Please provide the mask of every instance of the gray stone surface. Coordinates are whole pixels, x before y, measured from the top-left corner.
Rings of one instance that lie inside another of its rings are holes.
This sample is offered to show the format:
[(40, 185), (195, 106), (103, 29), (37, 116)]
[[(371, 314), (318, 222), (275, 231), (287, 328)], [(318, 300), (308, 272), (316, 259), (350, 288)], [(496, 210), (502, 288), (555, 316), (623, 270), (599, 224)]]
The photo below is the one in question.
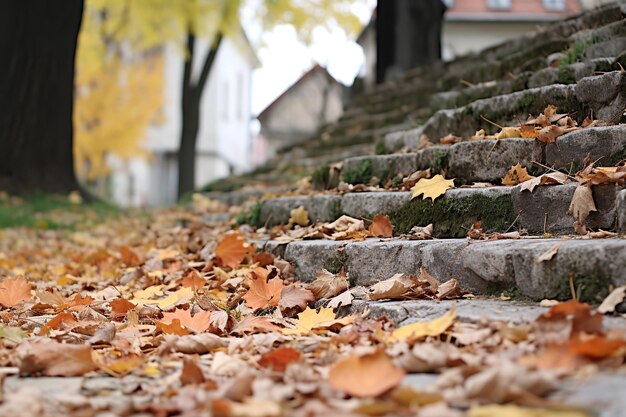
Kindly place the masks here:
[(528, 88), (536, 88), (556, 83), (559, 79), (559, 72), (558, 68), (554, 68), (548, 67), (533, 73), (528, 82)]
[(582, 380), (573, 380), (565, 381), (560, 390), (552, 395), (551, 399), (561, 403), (565, 403), (570, 405), (593, 410), (598, 417), (623, 417), (626, 413), (626, 375), (622, 374), (598, 374)]
[(626, 236), (626, 190), (622, 190), (617, 194), (616, 205), (616, 209), (617, 225), (619, 233)]
[(626, 107), (626, 72), (614, 71), (604, 74), (585, 78), (579, 81), (575, 87), (576, 97), (579, 101), (587, 104), (594, 112), (594, 117), (600, 120), (609, 122), (614, 121), (623, 112)]
[[(514, 187), (512, 193), (514, 212), (520, 215), (516, 226), (527, 229), (531, 233), (573, 233), (573, 217), (567, 214), (573, 195), (578, 183), (559, 185), (537, 186), (532, 193), (527, 190), (521, 191), (520, 186)], [(595, 229), (613, 229), (615, 222), (615, 204), (616, 188), (612, 185), (593, 186), (593, 196), (598, 212), (592, 212), (585, 222), (586, 226)]]
[(398, 176), (403, 177), (409, 175), (417, 170), (418, 162), (418, 155), (415, 153), (408, 153), (404, 154), (398, 154), (384, 155), (368, 156), (348, 158), (343, 161), (343, 173), (350, 171), (356, 170), (369, 160), (371, 168), (372, 175), (382, 180), (388, 178)]
[(341, 208), (344, 214), (357, 218), (371, 218), (378, 214), (389, 213), (399, 208), (411, 200), (411, 192), (372, 192), (370, 193), (349, 193), (344, 195), (341, 204)]
[[(321, 269), (328, 265), (340, 265), (346, 268), (352, 282), (357, 285), (368, 285), (390, 277), (397, 273), (417, 274), (421, 266), (442, 281), (454, 278), (459, 280), (462, 287), (476, 294), (496, 294), (515, 287), (521, 295), (538, 300), (546, 298), (570, 298), (569, 277), (571, 273), (579, 295), (593, 302), (612, 286), (626, 285), (626, 239), (533, 239), (482, 241), (455, 239), (420, 241), (368, 239), (362, 242), (304, 241), (289, 243), (284, 250), (284, 258), (295, 264), (299, 279), (306, 281), (312, 280)], [(536, 263), (538, 258), (558, 244), (559, 248), (552, 260)]]
[(499, 180), (504, 177), (510, 168), (518, 163), (528, 168), (529, 172), (533, 172), (537, 167), (531, 163), (535, 161), (540, 162), (543, 158), (543, 145), (538, 141), (526, 139), (503, 139), (494, 147), (494, 140), (463, 142), (451, 146), (448, 156), (448, 178), (461, 178), (467, 181), (489, 182)]
[(261, 223), (272, 225), (286, 223), (289, 221), (291, 210), (301, 206), (305, 207), (309, 214), (309, 218), (312, 222), (321, 221), (334, 221), (341, 203), (341, 196), (333, 195), (317, 195), (315, 196), (301, 196), (283, 197), (266, 200), (263, 204), (261, 212)]
[(614, 159), (621, 156), (626, 157), (626, 127), (622, 126), (610, 126), (602, 127), (588, 128), (572, 132), (557, 138), (556, 145), (550, 145), (546, 147), (546, 156), (545, 165), (559, 169), (572, 169), (576, 170), (581, 168), (582, 162), (588, 153), (591, 161), (598, 161), (596, 165), (603, 166), (611, 166), (615, 163)]
[(613, 57), (617, 56), (622, 53), (626, 50), (626, 37), (613, 37), (612, 39), (594, 44), (585, 50), (585, 58), (592, 59), (606, 57)]

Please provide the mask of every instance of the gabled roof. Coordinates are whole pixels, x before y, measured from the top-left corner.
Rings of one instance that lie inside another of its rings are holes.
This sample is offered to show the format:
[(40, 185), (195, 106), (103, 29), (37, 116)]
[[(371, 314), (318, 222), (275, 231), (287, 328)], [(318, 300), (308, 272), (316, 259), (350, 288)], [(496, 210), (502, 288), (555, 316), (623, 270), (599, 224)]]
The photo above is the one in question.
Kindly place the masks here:
[(510, 0), (510, 7), (503, 9), (490, 8), (487, 0), (454, 0), (448, 8), (444, 18), (447, 21), (521, 21), (538, 22), (555, 20), (559, 20), (582, 12), (583, 8), (579, 0), (564, 0), (565, 5), (563, 10), (548, 9), (544, 5), (544, 0)]
[(338, 83), (326, 69), (319, 64), (317, 64), (305, 73), (293, 84), (288, 88), (271, 103), (257, 116), (257, 119), (261, 121), (269, 116), (278, 103), (295, 91), (307, 80), (315, 74), (322, 71), (324, 75), (336, 83)]

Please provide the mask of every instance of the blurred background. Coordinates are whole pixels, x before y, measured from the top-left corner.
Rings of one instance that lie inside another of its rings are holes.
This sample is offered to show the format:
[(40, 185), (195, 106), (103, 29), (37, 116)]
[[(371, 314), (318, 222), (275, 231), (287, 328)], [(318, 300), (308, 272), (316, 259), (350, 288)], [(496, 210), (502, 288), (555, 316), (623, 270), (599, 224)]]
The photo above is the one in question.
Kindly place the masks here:
[[(182, 195), (220, 177), (251, 171), (271, 160), (279, 149), (305, 140), (341, 116), (346, 101), (415, 65), (427, 64), (434, 59), (450, 60), (534, 30), (540, 24), (578, 14), (603, 2), (595, 0), (427, 0), (430, 15), (410, 16), (409, 26), (427, 17), (430, 30), (438, 33), (423, 45), (409, 36), (381, 37), (377, 15), (376, 0), (307, 1), (271, 0), (224, 1), (212, 0), (85, 0), (78, 41), (74, 117), (74, 163), (79, 182), (94, 194), (126, 207), (152, 207), (173, 204)], [(376, 66), (383, 51), (396, 49), (404, 41), (418, 56), (382, 70)], [(403, 31), (401, 23), (393, 31)]]

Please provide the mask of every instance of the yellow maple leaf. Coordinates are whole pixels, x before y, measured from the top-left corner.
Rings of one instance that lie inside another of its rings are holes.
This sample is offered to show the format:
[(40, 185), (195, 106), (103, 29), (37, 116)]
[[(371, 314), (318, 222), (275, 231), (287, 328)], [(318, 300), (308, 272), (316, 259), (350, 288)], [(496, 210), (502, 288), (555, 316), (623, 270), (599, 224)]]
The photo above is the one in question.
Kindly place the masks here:
[(522, 138), (522, 134), (519, 127), (502, 127), (501, 131), (499, 132), (495, 135), (495, 139), (498, 140), (510, 138)]
[(302, 226), (307, 226), (310, 222), (308, 214), (309, 214), (307, 210), (302, 206), (291, 210), (290, 215), (289, 224), (293, 225), (296, 224)]
[(153, 299), (141, 299), (135, 298), (128, 301), (136, 305), (154, 305), (164, 310), (174, 306), (188, 301), (192, 299), (194, 295), (193, 289), (189, 287), (184, 287), (179, 290), (172, 293), (166, 297), (161, 299), (151, 300)]
[(511, 186), (517, 185), (523, 182), (533, 179), (534, 177), (528, 174), (526, 167), (522, 167), (520, 163), (519, 163), (511, 167), (505, 176), (502, 180), (502, 185)]
[(435, 199), (444, 194), (449, 189), (454, 187), (454, 179), (450, 180), (446, 180), (442, 175), (437, 175), (430, 179), (420, 179), (415, 186), (411, 189), (412, 193), (412, 199), (417, 197), (423, 193), (423, 199), (430, 198), (434, 201)]
[(428, 322), (419, 322), (403, 326), (393, 331), (390, 337), (391, 342), (414, 340), (426, 336), (439, 336), (449, 328), (454, 322), (456, 318), (456, 304), (452, 304), (451, 309), (444, 315), (438, 318)]
[(310, 333), (315, 328), (321, 325), (335, 320), (336, 316), (332, 308), (321, 308), (319, 312), (307, 306), (307, 309), (298, 314), (298, 319), (296, 323), (297, 328), (291, 329), (283, 329), (282, 332), (287, 335), (302, 335)]

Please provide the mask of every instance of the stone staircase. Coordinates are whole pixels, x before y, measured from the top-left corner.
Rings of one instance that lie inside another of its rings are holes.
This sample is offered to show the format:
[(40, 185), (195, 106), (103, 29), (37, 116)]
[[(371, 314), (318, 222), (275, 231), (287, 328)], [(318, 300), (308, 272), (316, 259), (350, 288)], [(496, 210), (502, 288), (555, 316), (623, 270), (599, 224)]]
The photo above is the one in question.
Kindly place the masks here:
[[(210, 191), (209, 196), (232, 204), (247, 202), (247, 211), (239, 219), (256, 227), (287, 224), (294, 208), (305, 207), (312, 222), (331, 222), (343, 215), (370, 220), (379, 213), (388, 215), (394, 227), (394, 238), (359, 241), (306, 240), (287, 243), (269, 240), (258, 245), (296, 265), (297, 279), (310, 280), (323, 268), (336, 272), (346, 270), (353, 285), (368, 285), (398, 273), (417, 274), (422, 266), (442, 281), (457, 277), (462, 287), (478, 295), (491, 296), (503, 294), (536, 300), (570, 298), (572, 285), (581, 299), (597, 303), (615, 286), (626, 284), (626, 240), (622, 237), (600, 239), (576, 236), (572, 217), (567, 214), (577, 183), (537, 187), (532, 193), (517, 186), (501, 186), (501, 180), (511, 167), (519, 163), (535, 176), (558, 170), (572, 177), (588, 159), (608, 168), (626, 157), (626, 117), (626, 2), (620, 2), (547, 27), (537, 33), (446, 64), (414, 70), (402, 79), (387, 82), (369, 93), (354, 99), (338, 122), (323, 128), (317, 138), (282, 152), (278, 161), (264, 173), (232, 180), (230, 189), (242, 184), (253, 185), (252, 191), (223, 193)], [(549, 105), (557, 105), (559, 113), (567, 113), (580, 124), (587, 116), (606, 124), (577, 130), (558, 137), (555, 143), (545, 144), (534, 139), (518, 138), (463, 141), (449, 145), (438, 143), (448, 135), (469, 138), (482, 129), (491, 134), (500, 130), (493, 125), (517, 126), (531, 114), (540, 114)], [(626, 234), (626, 191), (619, 184), (593, 185), (593, 197), (597, 208), (584, 223), (588, 230)], [(455, 181), (455, 187), (436, 200), (411, 199), (411, 193), (400, 189), (401, 180), (414, 172), (428, 169)], [(468, 239), (468, 232), (478, 220), (486, 234), (520, 231), (522, 239)], [(412, 240), (400, 237), (416, 226), (433, 225), (433, 240)], [(316, 192), (300, 192), (287, 180), (313, 174)], [(367, 192), (345, 192), (346, 184), (368, 184)], [(329, 163), (342, 162), (341, 177), (333, 177)], [(552, 259), (540, 262), (538, 257), (557, 246), (557, 253)], [(477, 183), (490, 183), (482, 188), (461, 187)], [(345, 185), (341, 193), (336, 188), (339, 179)], [(281, 195), (269, 198), (266, 191)], [(422, 147), (426, 139), (434, 145)]]

